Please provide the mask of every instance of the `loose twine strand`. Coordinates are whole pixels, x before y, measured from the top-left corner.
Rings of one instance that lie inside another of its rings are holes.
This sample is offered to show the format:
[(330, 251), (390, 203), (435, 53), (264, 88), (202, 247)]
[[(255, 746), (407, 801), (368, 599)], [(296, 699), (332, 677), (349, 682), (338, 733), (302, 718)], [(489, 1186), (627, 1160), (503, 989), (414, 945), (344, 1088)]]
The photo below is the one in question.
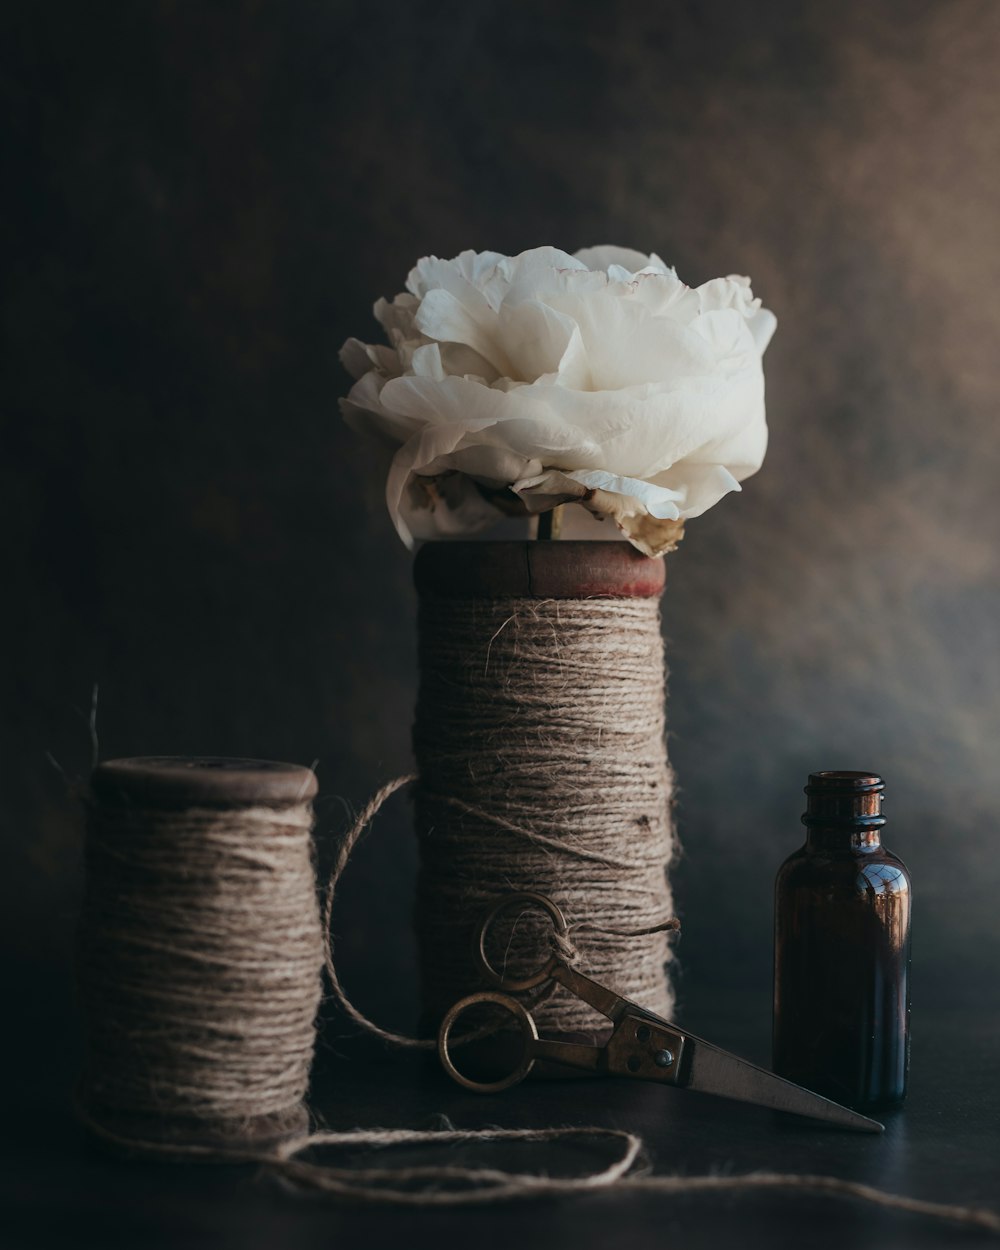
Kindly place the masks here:
[(357, 843), (387, 800), (400, 789), (416, 780), (416, 774), (405, 774), (383, 785), (372, 797), (359, 814), (350, 829), (341, 841), (325, 890), (323, 908), (323, 932), (325, 968), (332, 995), (345, 1015), (365, 1032), (387, 1044), (404, 1049), (432, 1049), (436, 1047), (436, 1038), (415, 1038), (384, 1028), (368, 1018), (350, 1001), (341, 983), (334, 959), (332, 932), (332, 917), (336, 888)]
[[(807, 1192), (860, 1200), (880, 1207), (950, 1221), (1000, 1234), (1000, 1215), (988, 1209), (932, 1202), (887, 1192), (863, 1183), (824, 1175), (757, 1172), (739, 1176), (643, 1176), (646, 1152), (642, 1137), (624, 1130), (588, 1126), (582, 1128), (453, 1130), (354, 1130), (346, 1132), (317, 1132), (299, 1142), (290, 1142), (278, 1149), (276, 1169), (285, 1181), (363, 1204), (429, 1207), (485, 1205), (515, 1200), (561, 1197), (606, 1191), (615, 1193), (713, 1194), (776, 1190)], [(399, 1168), (339, 1168), (301, 1161), (297, 1156), (307, 1148), (324, 1147), (447, 1146), (490, 1143), (564, 1143), (574, 1139), (619, 1144), (620, 1156), (599, 1170), (567, 1178), (494, 1169), (442, 1165)], [(438, 1189), (445, 1184), (473, 1188)]]

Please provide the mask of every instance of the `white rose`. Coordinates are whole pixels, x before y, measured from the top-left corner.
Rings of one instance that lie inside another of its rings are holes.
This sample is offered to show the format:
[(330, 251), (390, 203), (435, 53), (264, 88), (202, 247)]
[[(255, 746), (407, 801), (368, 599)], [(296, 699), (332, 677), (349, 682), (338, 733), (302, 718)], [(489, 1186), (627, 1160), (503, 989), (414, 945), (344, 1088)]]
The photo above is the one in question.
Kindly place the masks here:
[(535, 513), (574, 499), (598, 517), (609, 517), (637, 548), (653, 556), (674, 548), (686, 519), (700, 515), (761, 466), (767, 444), (762, 357), (777, 320), (752, 297), (748, 278), (719, 278), (691, 290), (658, 258), (615, 247), (584, 248), (574, 256), (546, 246), (513, 257), (468, 251), (451, 260), (426, 257), (409, 274), (406, 294), (377, 302), (374, 312), (389, 338), (389, 346), (346, 342), (340, 357), (357, 381), (340, 406), (350, 426), (384, 436), (397, 446), (387, 484), (387, 505), (403, 541), (466, 534), (489, 526), (513, 508)]

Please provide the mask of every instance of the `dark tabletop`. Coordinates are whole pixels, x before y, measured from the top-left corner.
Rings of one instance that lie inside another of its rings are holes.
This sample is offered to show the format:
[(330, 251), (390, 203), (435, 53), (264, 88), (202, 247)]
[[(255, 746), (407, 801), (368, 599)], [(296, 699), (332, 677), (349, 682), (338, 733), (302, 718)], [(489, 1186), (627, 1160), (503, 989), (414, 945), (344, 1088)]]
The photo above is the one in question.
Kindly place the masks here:
[[(849, 1200), (793, 1193), (680, 1196), (610, 1193), (460, 1210), (380, 1209), (337, 1205), (329, 1199), (287, 1192), (253, 1167), (124, 1161), (109, 1157), (74, 1123), (67, 1101), (72, 1072), (40, 1041), (22, 1079), (11, 1084), (10, 1138), (1, 1170), (6, 1228), (0, 1243), (11, 1250), (33, 1247), (239, 1247), (243, 1250), (296, 1250), (300, 1247), (476, 1246), (477, 1250), (531, 1246), (616, 1247), (632, 1244), (679, 1248), (806, 1244), (817, 1247), (987, 1244), (989, 1234)], [(598, 1124), (633, 1130), (644, 1136), (656, 1172), (741, 1173), (761, 1169), (833, 1174), (931, 1200), (1000, 1207), (1000, 1098), (995, 1077), (1000, 1011), (916, 1009), (910, 1098), (904, 1111), (885, 1116), (885, 1136), (860, 1135), (782, 1119), (767, 1111), (696, 1094), (623, 1081), (535, 1082), (488, 1100), (455, 1087), (427, 1060), (373, 1053), (327, 1028), (320, 1051), (314, 1103), (329, 1127), (434, 1127), (445, 1116), (458, 1127)], [(680, 1023), (759, 1062), (766, 1062), (768, 1021), (758, 1003), (729, 1001), (709, 1009), (691, 1004)], [(598, 1152), (519, 1146), (500, 1162), (566, 1174), (609, 1157)], [(499, 1156), (479, 1147), (450, 1153), (451, 1162), (495, 1163)], [(410, 1153), (378, 1158), (440, 1163), (442, 1156)]]

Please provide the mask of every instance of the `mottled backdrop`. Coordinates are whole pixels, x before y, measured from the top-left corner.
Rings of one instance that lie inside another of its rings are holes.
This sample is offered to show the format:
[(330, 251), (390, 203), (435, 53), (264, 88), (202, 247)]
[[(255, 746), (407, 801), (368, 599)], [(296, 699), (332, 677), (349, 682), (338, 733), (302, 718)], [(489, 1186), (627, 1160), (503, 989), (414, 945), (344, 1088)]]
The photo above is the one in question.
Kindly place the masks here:
[[(763, 471), (699, 522), (670, 564), (664, 619), (671, 665), (670, 748), (680, 781), (683, 1001), (742, 982), (769, 1008), (771, 884), (777, 864), (800, 841), (801, 786), (811, 768), (880, 769), (888, 782), (889, 838), (916, 878), (915, 1003), (996, 993), (998, 861), (998, 392), (1000, 388), (1000, 7), (991, 0), (685, 3), (488, 3), (151, 3), (10, 5), (3, 10), (5, 330), (2, 812), (4, 848), (0, 926), (50, 1014), (65, 1014), (66, 957), (80, 882), (79, 834), (64, 780), (86, 775), (91, 687), (98, 683), (100, 753), (210, 752), (320, 761), (323, 848), (379, 782), (407, 768), (416, 673), (410, 564), (335, 405), (346, 384), (335, 351), (347, 333), (370, 334), (373, 298), (394, 293), (419, 254), (615, 242), (661, 253), (691, 284), (730, 271), (748, 273), (780, 322), (766, 361), (772, 446)], [(397, 800), (351, 869), (337, 920), (345, 978), (361, 1003), (404, 1025), (414, 1004), (408, 923), (414, 858), (405, 800)]]

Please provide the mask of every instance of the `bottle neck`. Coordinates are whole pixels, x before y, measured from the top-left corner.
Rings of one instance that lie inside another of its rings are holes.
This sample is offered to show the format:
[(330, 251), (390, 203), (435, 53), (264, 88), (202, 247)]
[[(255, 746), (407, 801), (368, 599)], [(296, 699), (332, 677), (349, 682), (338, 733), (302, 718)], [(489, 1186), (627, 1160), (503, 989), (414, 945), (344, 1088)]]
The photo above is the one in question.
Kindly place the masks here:
[(867, 851), (881, 847), (880, 827), (876, 826), (855, 826), (842, 823), (834, 825), (811, 825), (807, 827), (806, 849), (811, 852), (826, 852)]

